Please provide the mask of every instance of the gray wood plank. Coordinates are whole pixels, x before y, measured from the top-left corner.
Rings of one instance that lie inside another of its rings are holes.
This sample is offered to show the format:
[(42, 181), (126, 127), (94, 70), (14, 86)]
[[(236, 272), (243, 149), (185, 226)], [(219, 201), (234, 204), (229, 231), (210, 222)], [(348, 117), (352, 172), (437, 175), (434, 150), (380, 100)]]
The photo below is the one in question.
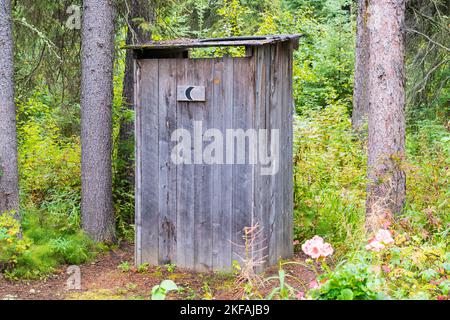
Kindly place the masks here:
[[(276, 264), (280, 255), (280, 251), (279, 244), (281, 240), (280, 226), (281, 204), (281, 187), (280, 172), (271, 176), (270, 197), (271, 202), (270, 207), (269, 223), (270, 227), (270, 238), (269, 261), (271, 265)], [(281, 130), (281, 123), (280, 106), (281, 102), (280, 79), (282, 77), (279, 62), (279, 53), (280, 49), (276, 44), (271, 47), (271, 63), (270, 80), (269, 115), (269, 127), (272, 131), (274, 129)], [(279, 146), (279, 141), (275, 143)]]
[(177, 125), (176, 110), (176, 89), (177, 85), (176, 78), (176, 61), (173, 59), (160, 59), (159, 64), (159, 164), (159, 246), (159, 264), (164, 264), (175, 263), (176, 251), (176, 229), (177, 225), (176, 204), (177, 189), (176, 180), (176, 171), (177, 167), (171, 160), (170, 155), (175, 143), (171, 141), (171, 132), (175, 130)]
[[(272, 244), (271, 242), (273, 231), (273, 225), (271, 225), (270, 220), (271, 216), (272, 194), (271, 190), (272, 176), (266, 174), (262, 179), (263, 203), (264, 208), (263, 214), (264, 236), (266, 247), (262, 255), (266, 257), (266, 266), (270, 264), (270, 256), (271, 252), (270, 248)], [(268, 129), (267, 150), (271, 156), (271, 149), (270, 151), (271, 137), (270, 115), (271, 77), (271, 64), (272, 58), (271, 51), (271, 47), (268, 46), (264, 48), (264, 69), (265, 73), (264, 94), (264, 106), (260, 106), (264, 115), (264, 127), (267, 131)]]
[[(243, 237), (245, 227), (251, 227), (253, 222), (253, 165), (248, 164), (248, 158), (244, 164), (238, 164), (238, 160), (235, 153), (235, 163), (233, 166), (233, 215), (232, 219), (233, 259), (241, 263), (243, 258), (245, 258), (245, 243)], [(233, 121), (233, 128), (246, 130), (253, 127), (253, 118), (255, 98), (254, 85), (255, 81), (254, 68), (254, 59), (250, 58), (235, 59), (234, 66)], [(246, 141), (246, 155), (249, 155), (250, 150)]]
[(294, 252), (293, 243), (294, 232), (293, 213), (293, 120), (295, 109), (294, 110), (293, 93), (293, 55), (294, 45), (291, 41), (288, 45), (289, 50), (287, 53), (288, 65), (287, 69), (288, 93), (288, 103), (287, 107), (288, 111), (288, 116), (287, 120), (288, 126), (288, 132), (287, 169), (288, 182), (286, 180), (288, 198), (286, 202), (287, 210), (287, 216), (286, 220), (288, 224), (286, 234), (288, 235), (287, 244), (287, 258), (292, 256)]
[[(194, 164), (195, 170), (194, 186), (195, 192), (195, 269), (199, 271), (208, 271), (212, 270), (212, 225), (211, 200), (212, 169), (210, 165), (206, 164), (202, 163), (200, 164)], [(212, 59), (196, 59), (191, 61), (193, 62), (194, 85), (206, 86), (206, 102), (192, 102), (188, 105), (195, 111), (194, 118), (197, 121), (201, 121), (202, 125), (202, 134), (212, 126), (212, 75), (213, 77)], [(199, 144), (201, 157), (205, 143), (203, 142)]]
[[(267, 210), (269, 203), (267, 193), (269, 190), (269, 177), (266, 175), (262, 175), (261, 153), (267, 149), (267, 140), (263, 149), (262, 141), (258, 141), (258, 155), (259, 165), (255, 166), (254, 171), (254, 177), (255, 185), (254, 190), (255, 214), (255, 222), (260, 226), (259, 235), (257, 241), (255, 256), (258, 261), (265, 261), (257, 270), (259, 272), (267, 265), (268, 253), (268, 249), (269, 229), (267, 225), (268, 219)], [(255, 129), (260, 130), (266, 130), (266, 110), (268, 87), (267, 89), (269, 71), (267, 67), (269, 65), (267, 59), (270, 58), (270, 52), (264, 47), (260, 48), (255, 48), (256, 70), (256, 93), (255, 116)]]
[(135, 112), (135, 161), (136, 165), (135, 182), (135, 264), (138, 265), (142, 264), (142, 249), (141, 236), (142, 232), (141, 215), (141, 196), (142, 198), (141, 189), (141, 149), (141, 112), (142, 114), (140, 99), (140, 81), (141, 75), (140, 66), (140, 62), (134, 59), (134, 103), (136, 107)]
[(279, 168), (278, 172), (275, 176), (276, 204), (276, 225), (277, 259), (283, 258), (285, 249), (284, 245), (285, 223), (285, 208), (284, 204), (285, 192), (286, 153), (286, 123), (285, 118), (286, 110), (285, 106), (286, 100), (286, 96), (285, 92), (286, 86), (285, 80), (286, 76), (285, 64), (286, 60), (284, 57), (284, 49), (282, 44), (277, 44), (276, 55), (275, 59), (278, 73), (274, 84), (276, 88), (275, 94), (277, 97), (277, 103), (274, 110), (274, 114), (278, 125), (280, 138), (279, 145)]
[[(194, 183), (194, 167), (190, 164), (179, 164), (177, 167), (177, 254), (177, 265), (181, 267), (193, 269), (194, 265), (194, 200), (193, 181)], [(193, 111), (189, 106), (189, 102), (177, 102), (177, 128), (183, 128), (191, 132), (193, 127)], [(188, 59), (177, 59), (177, 84), (184, 85), (190, 82), (190, 77), (191, 73)]]
[(281, 121), (280, 144), (280, 156), (281, 204), (282, 209), (280, 213), (280, 225), (281, 239), (279, 244), (280, 252), (280, 257), (283, 258), (287, 257), (288, 249), (288, 240), (289, 236), (288, 232), (287, 210), (287, 206), (289, 194), (288, 185), (287, 185), (289, 178), (287, 174), (288, 167), (287, 166), (289, 161), (288, 156), (289, 137), (288, 130), (289, 123), (288, 122), (288, 94), (289, 90), (288, 77), (288, 62), (286, 54), (288, 50), (287, 46), (281, 45), (280, 48), (280, 55), (279, 59), (280, 63), (280, 68), (282, 71), (282, 77), (280, 83), (280, 89), (282, 98), (280, 108)]
[(158, 264), (159, 241), (159, 192), (158, 188), (159, 180), (158, 155), (158, 129), (159, 125), (158, 108), (158, 95), (159, 91), (158, 84), (158, 60), (146, 60), (142, 62), (139, 97), (141, 110), (141, 154), (141, 191), (140, 212), (142, 229), (141, 240), (141, 246), (142, 262), (147, 262), (154, 265)]
[[(214, 164), (212, 167), (212, 208), (213, 266), (213, 270), (231, 270), (232, 260), (231, 256), (232, 248), (231, 242), (232, 196), (232, 166), (225, 164)], [(229, 58), (221, 58), (214, 61), (213, 93), (212, 102), (213, 127), (225, 134), (226, 129), (232, 129), (233, 114), (232, 110), (233, 96), (233, 59)], [(222, 161), (225, 161), (225, 153), (223, 153)]]

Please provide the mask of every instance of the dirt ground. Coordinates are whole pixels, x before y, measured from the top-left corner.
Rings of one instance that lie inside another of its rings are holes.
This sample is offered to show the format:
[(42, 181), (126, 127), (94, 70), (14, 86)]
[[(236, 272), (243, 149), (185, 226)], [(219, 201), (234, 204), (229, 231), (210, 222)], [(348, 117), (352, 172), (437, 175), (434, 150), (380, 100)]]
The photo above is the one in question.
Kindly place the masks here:
[[(150, 299), (152, 287), (161, 283), (162, 280), (171, 279), (182, 289), (177, 292), (168, 294), (168, 299), (186, 299), (190, 300), (207, 299), (214, 299), (221, 300), (242, 298), (242, 287), (236, 286), (236, 278), (233, 274), (215, 273), (201, 273), (189, 272), (172, 266), (150, 267), (138, 271), (133, 267), (133, 246), (129, 244), (123, 244), (119, 248), (113, 249), (106, 253), (99, 255), (95, 261), (79, 266), (81, 271), (81, 290), (67, 290), (67, 281), (69, 276), (66, 272), (67, 266), (63, 267), (56, 273), (43, 280), (19, 281), (10, 281), (0, 276), (0, 300), (56, 300), (73, 299), (77, 300), (142, 299)], [(314, 275), (311, 271), (298, 264), (289, 264), (284, 268), (288, 277), (287, 281), (291, 285), (302, 290), (304, 284), (308, 283), (313, 279)], [(258, 289), (262, 297), (266, 296), (278, 282), (274, 280), (266, 283), (264, 287)], [(261, 276), (265, 278), (278, 274), (277, 267), (272, 267)], [(118, 266), (126, 262), (131, 266), (130, 270), (124, 270)], [(304, 256), (296, 254), (292, 261), (304, 261)], [(301, 280), (302, 284), (297, 279)]]

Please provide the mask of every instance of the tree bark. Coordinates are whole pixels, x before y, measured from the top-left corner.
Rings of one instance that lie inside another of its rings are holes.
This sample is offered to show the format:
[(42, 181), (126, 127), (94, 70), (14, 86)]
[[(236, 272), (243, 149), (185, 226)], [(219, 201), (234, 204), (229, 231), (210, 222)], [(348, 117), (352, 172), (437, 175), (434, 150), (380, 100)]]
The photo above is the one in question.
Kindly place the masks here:
[(0, 0), (0, 214), (6, 211), (14, 211), (17, 218), (19, 211), (18, 161), (17, 140), (16, 123), (16, 113), (14, 99), (14, 81), (12, 28), (11, 7), (11, 0)]
[(368, 113), (367, 85), (368, 77), (369, 42), (367, 21), (368, 17), (367, 10), (367, 4), (368, 0), (358, 0), (358, 8), (356, 32), (356, 45), (355, 60), (354, 83), (353, 101), (352, 120), (352, 124), (353, 128), (357, 133), (361, 133), (365, 122), (367, 121)]
[[(119, 132), (118, 156), (119, 164), (116, 177), (116, 181), (128, 188), (132, 189), (134, 186), (134, 125), (134, 120), (126, 116), (121, 118)], [(129, 5), (130, 11), (128, 14), (128, 29), (126, 42), (128, 45), (132, 44), (143, 43), (151, 40), (151, 32), (140, 28), (141, 20), (151, 23), (153, 20), (153, 13), (150, 4), (150, 0), (130, 0)], [(134, 66), (133, 55), (131, 51), (127, 51), (126, 56), (125, 69), (123, 85), (123, 105), (125, 109), (135, 111), (134, 100)]]
[(82, 31), (82, 82), (81, 89), (82, 127), (81, 131), (82, 153), (82, 224), (84, 231), (96, 241), (101, 242), (111, 242), (115, 240), (115, 224), (112, 195), (112, 110), (113, 88), (114, 38), (114, 13), (112, 0), (85, 0), (83, 3), (84, 7)]
[(369, 181), (367, 191), (366, 216), (367, 228), (372, 231), (380, 227), (380, 222), (394, 214), (401, 212), (405, 199), (405, 174), (402, 168), (402, 161), (405, 157), (405, 54), (405, 0), (391, 0), (387, 1), (369, 0), (368, 5), (367, 21), (369, 37), (369, 53), (368, 94), (369, 108), (368, 119), (369, 123), (368, 142), (368, 175)]

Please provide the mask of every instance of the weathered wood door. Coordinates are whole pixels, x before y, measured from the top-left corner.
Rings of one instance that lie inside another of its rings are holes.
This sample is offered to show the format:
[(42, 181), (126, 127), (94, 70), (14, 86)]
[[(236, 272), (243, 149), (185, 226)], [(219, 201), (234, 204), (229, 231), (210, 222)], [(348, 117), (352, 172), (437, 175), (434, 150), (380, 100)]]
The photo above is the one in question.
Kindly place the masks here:
[[(242, 256), (242, 229), (251, 225), (254, 213), (253, 192), (253, 164), (211, 164), (197, 163), (193, 154), (192, 164), (174, 164), (170, 155), (178, 142), (170, 140), (175, 129), (186, 129), (193, 135), (195, 121), (202, 121), (202, 131), (214, 128), (223, 132), (227, 129), (248, 129), (254, 127), (255, 115), (255, 60), (251, 57), (241, 58), (197, 59), (150, 59), (137, 61), (137, 104), (136, 132), (138, 136), (136, 149), (137, 159), (137, 188), (136, 251), (137, 263), (148, 262), (152, 264), (162, 264), (173, 263), (180, 267), (201, 270), (222, 270), (230, 268), (232, 261)], [(206, 102), (177, 102), (177, 86), (205, 86)], [(202, 150), (207, 143), (203, 141), (203, 146), (195, 150)]]

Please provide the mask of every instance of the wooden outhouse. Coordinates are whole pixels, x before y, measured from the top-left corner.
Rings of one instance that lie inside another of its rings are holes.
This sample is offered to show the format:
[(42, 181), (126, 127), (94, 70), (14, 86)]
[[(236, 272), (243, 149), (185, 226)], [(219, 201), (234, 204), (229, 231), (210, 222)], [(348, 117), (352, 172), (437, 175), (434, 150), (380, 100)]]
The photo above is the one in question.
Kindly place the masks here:
[[(127, 47), (135, 53), (136, 158), (136, 263), (169, 264), (198, 271), (231, 270), (234, 259), (240, 263), (253, 263), (261, 269), (293, 254), (292, 126), (293, 118), (292, 79), (292, 55), (298, 44), (298, 35), (271, 36), (151, 42), (147, 44)], [(191, 52), (198, 47), (245, 47), (245, 57), (194, 58)]]

